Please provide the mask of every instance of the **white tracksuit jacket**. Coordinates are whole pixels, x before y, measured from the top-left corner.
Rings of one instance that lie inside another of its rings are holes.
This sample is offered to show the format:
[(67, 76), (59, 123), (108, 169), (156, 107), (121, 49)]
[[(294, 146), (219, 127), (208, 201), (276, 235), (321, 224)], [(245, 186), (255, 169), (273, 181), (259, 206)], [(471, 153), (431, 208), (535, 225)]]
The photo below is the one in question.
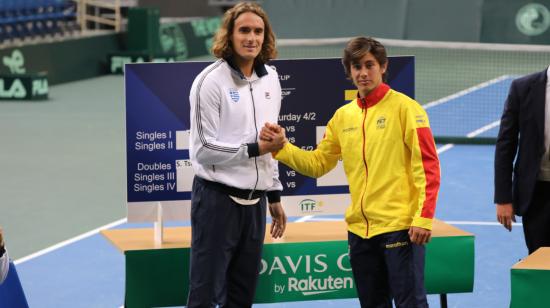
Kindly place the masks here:
[(277, 123), (281, 102), (281, 88), (277, 72), (273, 68), (266, 65), (257, 65), (252, 76), (247, 79), (226, 60), (220, 59), (207, 67), (195, 78), (190, 93), (191, 126), (190, 141), (190, 158), (196, 175), (204, 179), (244, 190), (282, 191), (282, 185), (279, 179), (278, 164), (272, 157), (270, 153), (260, 156), (258, 144), (259, 132), (266, 122)]

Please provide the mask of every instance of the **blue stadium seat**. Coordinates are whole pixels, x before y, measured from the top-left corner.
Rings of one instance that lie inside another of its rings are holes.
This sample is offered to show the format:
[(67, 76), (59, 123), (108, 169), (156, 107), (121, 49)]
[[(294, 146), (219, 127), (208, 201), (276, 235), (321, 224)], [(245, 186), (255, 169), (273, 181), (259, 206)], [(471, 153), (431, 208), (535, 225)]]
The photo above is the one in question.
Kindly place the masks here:
[(32, 37), (39, 36), (43, 37), (49, 35), (62, 34), (65, 29), (73, 27), (76, 23), (77, 11), (75, 2), (68, 0), (0, 0), (0, 42), (16, 39), (24, 39), (28, 37)]

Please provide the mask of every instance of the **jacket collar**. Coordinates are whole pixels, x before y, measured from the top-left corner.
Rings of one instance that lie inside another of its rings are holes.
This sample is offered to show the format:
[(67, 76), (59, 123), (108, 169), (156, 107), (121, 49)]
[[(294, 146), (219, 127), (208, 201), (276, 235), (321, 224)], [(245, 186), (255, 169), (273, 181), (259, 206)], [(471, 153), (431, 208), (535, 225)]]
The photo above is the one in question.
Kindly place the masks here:
[[(227, 57), (229, 58), (224, 58), (224, 59), (228, 64), (242, 80), (246, 80), (246, 78), (239, 68), (236, 66), (232, 57)], [(260, 78), (268, 74), (264, 64), (255, 61), (254, 66), (254, 70), (256, 73), (256, 75)]]
[(363, 98), (361, 98), (359, 92), (357, 95), (357, 102), (358, 106), (362, 109), (365, 109), (373, 106), (383, 99), (383, 98), (390, 89), (388, 85), (384, 83), (380, 83), (380, 85), (378, 86), (370, 92), (369, 92), (367, 96)]

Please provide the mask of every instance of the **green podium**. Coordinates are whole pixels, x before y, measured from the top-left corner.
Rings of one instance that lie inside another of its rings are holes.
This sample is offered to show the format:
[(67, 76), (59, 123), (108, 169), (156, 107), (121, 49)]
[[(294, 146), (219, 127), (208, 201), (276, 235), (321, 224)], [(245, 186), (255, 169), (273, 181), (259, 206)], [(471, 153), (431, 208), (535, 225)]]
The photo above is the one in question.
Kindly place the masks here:
[(536, 307), (549, 307), (550, 297), (548, 293), (550, 289), (550, 247), (542, 247), (521, 261), (515, 264), (511, 270), (511, 308)]
[[(255, 302), (260, 303), (351, 298), (357, 297), (350, 265), (348, 260), (347, 229), (345, 222), (341, 221), (328, 222), (289, 223), (283, 239), (273, 240), (266, 234), (263, 256)], [(125, 307), (181, 306), (186, 304), (188, 289), (190, 239), (191, 231), (190, 227), (165, 228), (163, 244), (157, 247), (153, 244), (153, 229), (126, 229), (101, 231), (103, 235), (125, 255), (126, 263), (126, 286)], [(445, 294), (450, 293), (471, 292), (473, 288), (474, 270), (474, 236), (457, 228), (440, 221), (435, 221), (432, 240), (427, 246), (425, 277), (426, 288), (429, 294), (442, 294), (442, 305), (446, 302)]]

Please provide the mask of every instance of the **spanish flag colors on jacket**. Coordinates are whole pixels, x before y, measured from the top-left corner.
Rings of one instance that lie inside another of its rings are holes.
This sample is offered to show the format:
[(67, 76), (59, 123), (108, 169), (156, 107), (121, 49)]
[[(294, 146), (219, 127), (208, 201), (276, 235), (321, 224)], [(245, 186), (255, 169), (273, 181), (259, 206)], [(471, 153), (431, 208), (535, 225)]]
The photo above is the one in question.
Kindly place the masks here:
[(349, 231), (363, 238), (370, 238), (383, 233), (409, 229), (411, 225), (431, 230), (440, 182), (440, 166), (426, 112), (416, 101), (401, 93), (390, 89), (388, 85), (382, 83), (365, 98), (358, 98), (338, 109), (330, 120), (326, 128), (325, 136), (314, 151), (305, 151), (288, 142), (274, 157), (304, 175), (317, 178), (327, 173), (336, 166), (339, 159), (343, 160), (344, 169), (348, 180), (352, 203), (346, 210), (345, 218)]

